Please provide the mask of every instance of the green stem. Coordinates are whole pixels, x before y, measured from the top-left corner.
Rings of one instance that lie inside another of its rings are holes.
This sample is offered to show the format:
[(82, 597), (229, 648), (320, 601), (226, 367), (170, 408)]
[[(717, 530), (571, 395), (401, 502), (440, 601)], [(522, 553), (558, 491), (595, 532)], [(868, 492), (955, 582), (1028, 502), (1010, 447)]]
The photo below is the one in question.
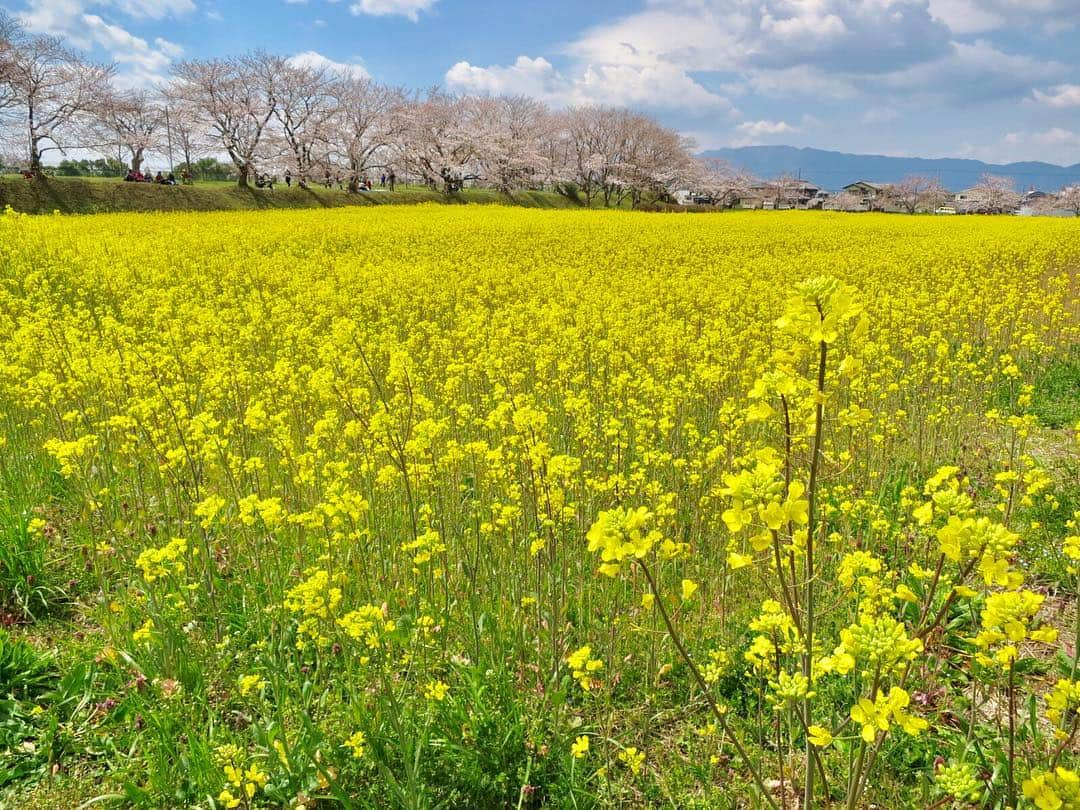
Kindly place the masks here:
[(1008, 752), (1008, 769), (1007, 774), (1008, 778), (1007, 807), (1016, 808), (1015, 763), (1015, 698), (1016, 694), (1015, 685), (1015, 663), (1010, 661), (1008, 677), (1008, 715), (1009, 729)]
[[(824, 414), (824, 398), (827, 361), (827, 344), (820, 340), (817, 376), (817, 399), (815, 411), (815, 431), (808, 483), (808, 514), (805, 571), (806, 575), (804, 604), (805, 612), (805, 639), (806, 651), (803, 657), (803, 674), (807, 679), (812, 679), (812, 668), (815, 622), (814, 593), (815, 589), (814, 546), (814, 536), (817, 529), (816, 510), (817, 481), (820, 464)], [(814, 801), (813, 745), (807, 737), (806, 746), (806, 778), (803, 807), (812, 810)], [(806, 697), (803, 707), (803, 722), (807, 727), (812, 724), (812, 714), (811, 697)]]
[(744, 747), (727, 722), (725, 714), (712, 698), (708, 685), (693, 661), (675, 628), (670, 617), (651, 571), (643, 560), (639, 559), (637, 561), (647, 580), (656, 605), (664, 622), (670, 638), (701, 689), (704, 697), (722, 729), (731, 740), (740, 757), (745, 763), (758, 789), (766, 801), (773, 810), (779, 810), (777, 803), (765, 786), (761, 777)]

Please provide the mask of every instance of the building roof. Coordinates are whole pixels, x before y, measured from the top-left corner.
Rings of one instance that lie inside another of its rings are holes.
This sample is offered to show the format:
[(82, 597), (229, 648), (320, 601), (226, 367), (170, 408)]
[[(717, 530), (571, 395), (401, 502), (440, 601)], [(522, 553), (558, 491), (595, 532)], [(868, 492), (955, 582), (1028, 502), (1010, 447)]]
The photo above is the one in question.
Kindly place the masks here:
[(880, 191), (884, 189), (884, 184), (863, 180), (859, 180), (842, 187), (846, 190), (856, 187), (866, 187), (875, 191)]

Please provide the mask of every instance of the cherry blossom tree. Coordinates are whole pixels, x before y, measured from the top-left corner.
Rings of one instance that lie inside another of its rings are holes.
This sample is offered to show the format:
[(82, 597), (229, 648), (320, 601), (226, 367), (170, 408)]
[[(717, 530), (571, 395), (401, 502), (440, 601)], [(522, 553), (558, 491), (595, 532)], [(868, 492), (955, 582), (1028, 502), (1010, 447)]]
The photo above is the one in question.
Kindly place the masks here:
[(774, 208), (779, 209), (785, 206), (793, 206), (797, 203), (802, 185), (802, 181), (793, 175), (786, 173), (782, 173), (776, 177), (765, 180), (763, 186), (765, 199), (773, 201)]
[(472, 123), (476, 133), (476, 159), (479, 171), (490, 184), (505, 192), (545, 182), (549, 163), (546, 148), (552, 122), (551, 112), (541, 103), (523, 96), (502, 97), (477, 99), (472, 108)]
[(161, 146), (165, 139), (165, 112), (159, 100), (146, 91), (139, 90), (119, 92), (111, 89), (100, 101), (95, 111), (95, 129), (100, 133), (99, 148), (103, 145), (114, 147), (128, 155), (130, 169), (134, 172), (139, 172), (147, 152), (155, 150)]
[(7, 110), (5, 121), (23, 132), (18, 138), (24, 144), (30, 170), (38, 176), (42, 173), (43, 157), (53, 150), (65, 155), (69, 149), (90, 145), (86, 140), (88, 120), (108, 94), (108, 83), (114, 70), (113, 66), (88, 62), (66, 48), (60, 38), (51, 36), (19, 36), (15, 28), (7, 24), (8, 33), (3, 48), (3, 94)]
[(404, 112), (407, 106), (406, 94), (403, 90), (378, 84), (369, 78), (344, 74), (336, 77), (330, 88), (334, 111), (329, 132), (330, 155), (332, 159), (345, 164), (353, 178), (357, 178), (374, 169), (389, 169), (394, 158), (392, 148), (400, 143), (409, 123), (409, 116)]
[(17, 45), (25, 39), (25, 33), (17, 21), (0, 10), (0, 116), (4, 111), (16, 106), (19, 98), (14, 86), (13, 77), (14, 58)]
[(883, 190), (883, 196), (886, 201), (895, 205), (907, 213), (913, 214), (919, 211), (933, 211), (942, 205), (949, 197), (949, 193), (937, 179), (919, 175), (913, 175), (902, 178), (899, 182), (887, 185)]
[(569, 110), (566, 117), (567, 155), (571, 177), (585, 196), (586, 203), (590, 205), (598, 195), (603, 195), (606, 205), (610, 202), (614, 184), (615, 172), (620, 156), (620, 120), (624, 112), (613, 108), (598, 106), (583, 106)]
[(979, 184), (972, 189), (974, 203), (970, 210), (980, 213), (1000, 214), (1013, 211), (1019, 203), (1021, 198), (1015, 189), (1015, 183), (1011, 178), (989, 174), (983, 174)]
[(829, 210), (833, 210), (847, 212), (858, 212), (866, 210), (865, 203), (865, 197), (861, 194), (844, 190), (834, 195), (826, 202), (826, 206)]
[(617, 185), (629, 197), (632, 207), (638, 207), (648, 195), (655, 199), (669, 199), (677, 188), (692, 181), (696, 174), (697, 166), (691, 155), (695, 145), (675, 131), (663, 126), (646, 116), (638, 114), (622, 115), (621, 147), (615, 173)]
[(1074, 185), (1074, 186), (1063, 188), (1058, 194), (1054, 195), (1052, 207), (1058, 209), (1069, 211), (1075, 216), (1080, 217), (1080, 185)]
[(216, 137), (203, 123), (200, 110), (187, 100), (176, 93), (174, 88), (169, 87), (162, 94), (162, 104), (164, 109), (166, 122), (166, 138), (181, 158), (180, 165), (191, 173), (196, 160), (204, 156), (215, 148)]
[(335, 109), (332, 89), (333, 77), (324, 67), (297, 64), (289, 59), (272, 54), (258, 53), (248, 57), (248, 67), (258, 83), (264, 99), (270, 100), (274, 121), (269, 133), (268, 143), (277, 146), (277, 153), (284, 156), (285, 163), (301, 181), (310, 178), (317, 163), (325, 163)]
[(465, 180), (475, 176), (475, 165), (477, 134), (472, 126), (474, 99), (432, 90), (423, 98), (412, 101), (399, 110), (400, 134), (396, 148), (398, 159), (409, 172), (420, 176), (423, 182), (434, 188), (442, 185), (447, 193), (459, 190)]
[(748, 194), (754, 178), (743, 170), (734, 167), (724, 160), (717, 158), (706, 158), (697, 161), (691, 185), (694, 189), (711, 198), (718, 207), (729, 208), (735, 205)]
[(192, 60), (179, 63), (173, 70), (176, 80), (172, 93), (205, 120), (216, 141), (215, 146), (226, 153), (236, 168), (239, 187), (246, 188), (250, 176), (260, 159), (265, 156), (266, 139), (277, 101), (253, 69), (257, 57)]

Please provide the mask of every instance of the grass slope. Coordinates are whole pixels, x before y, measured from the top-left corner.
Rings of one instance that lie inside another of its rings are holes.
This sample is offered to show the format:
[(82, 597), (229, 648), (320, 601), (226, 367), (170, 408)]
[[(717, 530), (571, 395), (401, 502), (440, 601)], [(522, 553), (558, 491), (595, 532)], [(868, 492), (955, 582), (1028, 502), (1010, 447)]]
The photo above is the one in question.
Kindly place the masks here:
[(507, 194), (488, 189), (471, 189), (452, 195), (417, 187), (392, 192), (384, 191), (350, 194), (342, 190), (319, 187), (305, 189), (277, 186), (273, 190), (237, 188), (233, 183), (202, 183), (191, 186), (165, 186), (125, 183), (117, 179), (51, 178), (30, 181), (18, 176), (0, 177), (0, 209), (6, 206), (23, 213), (50, 213), (54, 211), (83, 214), (117, 212), (241, 210), (289, 208), (329, 208), (358, 205), (437, 203), (457, 204), (472, 203), (499, 203), (538, 208), (573, 208), (581, 206), (577, 200), (552, 192), (524, 191)]

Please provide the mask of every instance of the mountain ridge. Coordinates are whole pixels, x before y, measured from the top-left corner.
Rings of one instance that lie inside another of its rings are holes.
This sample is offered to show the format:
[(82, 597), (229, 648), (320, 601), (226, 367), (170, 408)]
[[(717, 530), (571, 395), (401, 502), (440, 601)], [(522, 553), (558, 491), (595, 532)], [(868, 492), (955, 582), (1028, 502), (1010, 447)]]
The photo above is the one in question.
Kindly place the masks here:
[(1065, 186), (1080, 182), (1080, 163), (1068, 167), (1039, 161), (1024, 161), (1005, 164), (993, 164), (971, 158), (935, 158), (886, 156), (787, 146), (748, 146), (715, 149), (702, 152), (703, 156), (721, 158), (760, 177), (772, 177), (786, 173), (796, 174), (827, 189), (837, 190), (850, 183), (860, 180), (884, 183), (896, 182), (908, 175), (919, 174), (936, 177), (950, 190), (960, 190), (977, 184), (982, 174), (986, 173), (1010, 177), (1020, 191), (1034, 188), (1046, 191), (1055, 191)]

